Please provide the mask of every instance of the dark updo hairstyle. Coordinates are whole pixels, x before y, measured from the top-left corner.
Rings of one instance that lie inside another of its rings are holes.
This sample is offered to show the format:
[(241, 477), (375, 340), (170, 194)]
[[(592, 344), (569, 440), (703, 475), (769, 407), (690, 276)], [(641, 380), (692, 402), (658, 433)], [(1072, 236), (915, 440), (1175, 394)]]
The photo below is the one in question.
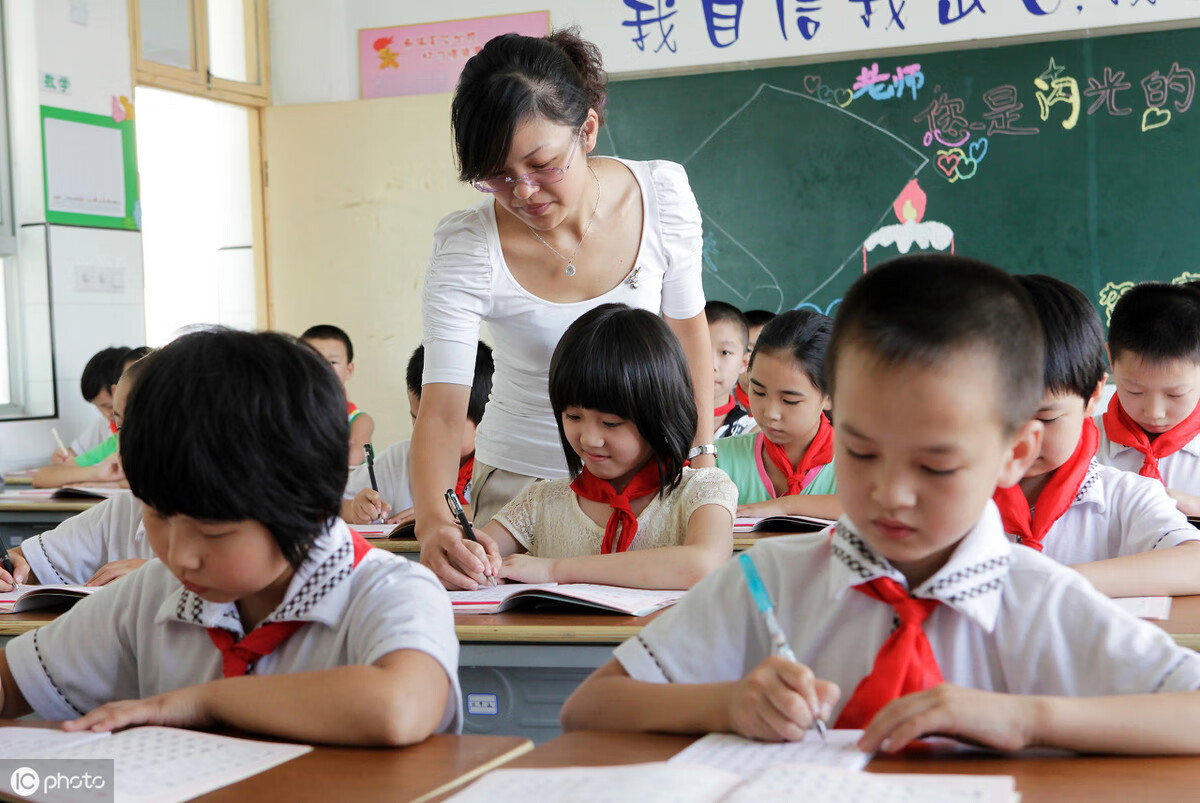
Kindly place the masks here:
[(664, 321), (653, 313), (613, 302), (594, 308), (577, 319), (565, 332), (554, 351), (549, 368), (549, 394), (571, 476), (582, 471), (582, 461), (569, 442), (561, 420), (566, 407), (580, 407), (614, 415), (632, 422), (649, 445), (659, 471), (660, 494), (666, 495), (678, 485), (697, 427), (697, 412), (690, 370), (680, 342)]
[(603, 124), (607, 80), (598, 48), (580, 37), (577, 27), (558, 30), (543, 39), (508, 33), (491, 39), (464, 65), (450, 110), (460, 179), (469, 182), (493, 177), (503, 171), (517, 126), (529, 118), (542, 118), (574, 128), (583, 126), (589, 109), (594, 109)]
[(832, 319), (821, 313), (806, 309), (794, 309), (770, 318), (761, 330), (749, 362), (750, 368), (759, 354), (787, 353), (794, 360), (815, 388), (825, 395), (829, 393), (826, 382), (824, 367), (826, 350), (832, 333)]

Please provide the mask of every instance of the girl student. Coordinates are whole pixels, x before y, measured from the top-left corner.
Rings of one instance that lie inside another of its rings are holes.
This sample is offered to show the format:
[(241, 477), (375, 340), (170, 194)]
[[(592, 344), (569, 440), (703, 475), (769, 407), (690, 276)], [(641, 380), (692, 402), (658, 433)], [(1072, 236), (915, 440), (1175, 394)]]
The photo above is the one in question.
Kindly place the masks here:
[(692, 586), (730, 557), (732, 550), (732, 518), (737, 498), (735, 486), (719, 468), (688, 468), (686, 459), (697, 423), (692, 383), (683, 349), (667, 324), (655, 314), (620, 304), (605, 304), (583, 315), (569, 327), (554, 352), (549, 369), (549, 392), (563, 449), (573, 478), (533, 482), (496, 514), (477, 536), (492, 558), (492, 567), (501, 578), (525, 582), (589, 582), (643, 588), (682, 589)]
[(810, 310), (792, 310), (778, 315), (762, 327), (749, 363), (750, 409), (761, 431), (719, 440), (717, 466), (727, 472), (739, 491), (738, 516), (804, 515), (836, 520), (843, 513), (837, 499), (833, 460), (833, 429), (826, 413), (832, 406), (823, 375), (825, 350), (832, 330), (831, 318)]

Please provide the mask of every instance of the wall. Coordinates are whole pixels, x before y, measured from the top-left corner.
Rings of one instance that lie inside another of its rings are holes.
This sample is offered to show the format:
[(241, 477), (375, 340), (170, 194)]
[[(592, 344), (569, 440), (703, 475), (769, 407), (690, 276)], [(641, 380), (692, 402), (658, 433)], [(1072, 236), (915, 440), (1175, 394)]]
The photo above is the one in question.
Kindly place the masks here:
[[(85, 362), (97, 349), (116, 344), (139, 345), (144, 339), (139, 232), (45, 226), (39, 110), (41, 104), (98, 114), (111, 114), (113, 96), (132, 96), (127, 6), (125, 0), (4, 0), (14, 175), (16, 222), (22, 229), (21, 242), (48, 238), (58, 407), (58, 419), (0, 423), (0, 470), (46, 463), (54, 447), (51, 426), (69, 442), (97, 413), (79, 396), (78, 379)], [(120, 271), (125, 287), (115, 292), (81, 291), (77, 276), (89, 270)], [(70, 78), (69, 94), (38, 91), (42, 72)]]

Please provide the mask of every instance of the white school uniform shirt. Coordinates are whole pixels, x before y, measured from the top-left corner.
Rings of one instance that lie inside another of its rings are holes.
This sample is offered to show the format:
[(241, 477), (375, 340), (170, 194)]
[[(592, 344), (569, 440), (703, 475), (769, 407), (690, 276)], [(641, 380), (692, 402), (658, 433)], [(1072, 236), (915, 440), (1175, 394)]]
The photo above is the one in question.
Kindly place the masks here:
[[(1200, 654), (1178, 646), (1166, 632), (1125, 612), (1097, 591), (1080, 574), (1028, 548), (1010, 543), (1004, 535), (996, 507), (990, 500), (981, 518), (960, 542), (943, 567), (911, 592), (916, 597), (941, 600), (923, 626), (945, 681), (963, 686), (1006, 693), (1080, 696), (1200, 689)], [(870, 548), (845, 516), (829, 532), (770, 538), (749, 552), (776, 607), (779, 621), (800, 662), (809, 666), (818, 677), (837, 683), (843, 692), (834, 718), (872, 667), (877, 653), (896, 623), (893, 607), (851, 589), (869, 580), (887, 576), (906, 588), (904, 576)], [(682, 600), (613, 652), (630, 676), (648, 682), (708, 683), (739, 680), (772, 653), (772, 641), (750, 595), (738, 560), (729, 561), (687, 593)]]
[[(7, 662), (23, 695), (37, 713), (47, 720), (73, 719), (109, 701), (151, 696), (223, 677), (221, 651), (212, 643), (206, 627), (222, 627), (240, 639), (244, 633), (235, 603), (212, 603), (186, 590), (161, 561), (154, 561), (86, 598), (45, 627), (20, 636), (6, 646)], [(348, 665), (368, 665), (394, 650), (411, 649), (427, 653), (442, 666), (450, 682), (448, 700), (437, 731), (455, 733), (462, 727), (461, 696), (457, 673), (458, 647), (449, 598), (437, 578), (420, 564), (374, 548), (354, 568), (350, 531), (339, 519), (316, 542), (288, 586), (283, 602), (263, 622), (301, 620), (308, 622), (250, 670), (259, 675), (317, 671)]]
[[(414, 507), (410, 483), (410, 441), (403, 441), (390, 446), (377, 455), (374, 464), (374, 468), (378, 489), (383, 501), (391, 505), (390, 516)], [(353, 499), (361, 490), (371, 487), (370, 475), (366, 461), (350, 472), (344, 494), (344, 499)]]
[[(1159, 482), (1136, 474), (1100, 464), (1093, 460), (1072, 504), (1050, 528), (1043, 539), (1043, 554), (1067, 565), (1127, 556), (1200, 540), (1200, 531), (1191, 525)], [(1009, 535), (1015, 543), (1016, 535)]]
[(107, 418), (101, 417), (88, 425), (70, 445), (69, 447), (76, 455), (80, 455), (98, 445), (108, 438), (112, 433), (111, 425)]
[[(1200, 494), (1200, 435), (1198, 435), (1174, 453), (1158, 460), (1159, 472), (1166, 487), (1192, 494)], [(1144, 463), (1144, 455), (1132, 447), (1123, 446), (1110, 440), (1105, 432), (1102, 416), (1095, 416), (1095, 422), (1101, 434), (1096, 458), (1100, 463), (1137, 474)]]
[(144, 531), (141, 502), (128, 491), (123, 491), (66, 520), (54, 529), (24, 540), (20, 548), (40, 584), (85, 584), (103, 565), (117, 560), (136, 559), (150, 560), (156, 557)]

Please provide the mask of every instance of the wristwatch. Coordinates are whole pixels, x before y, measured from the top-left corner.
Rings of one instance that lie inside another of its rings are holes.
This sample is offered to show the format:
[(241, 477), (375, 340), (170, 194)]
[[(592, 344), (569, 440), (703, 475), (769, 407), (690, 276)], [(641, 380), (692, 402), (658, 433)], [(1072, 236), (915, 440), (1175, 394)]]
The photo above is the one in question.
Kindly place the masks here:
[(694, 445), (687, 455), (687, 459), (690, 460), (702, 455), (717, 455), (717, 449), (714, 444), (708, 443), (710, 444)]

